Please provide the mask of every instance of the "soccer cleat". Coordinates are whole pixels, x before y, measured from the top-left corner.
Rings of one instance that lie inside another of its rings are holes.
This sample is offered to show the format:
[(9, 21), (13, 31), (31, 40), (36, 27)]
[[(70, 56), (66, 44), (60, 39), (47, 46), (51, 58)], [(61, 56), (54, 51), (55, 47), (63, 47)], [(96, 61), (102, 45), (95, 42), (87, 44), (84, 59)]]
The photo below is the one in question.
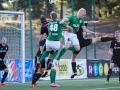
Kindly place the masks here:
[(30, 87), (38, 87), (38, 85), (36, 84), (31, 84)]
[(55, 85), (56, 87), (60, 87), (60, 85), (56, 84)]
[(60, 85), (53, 83), (49, 85), (52, 87), (60, 87)]
[(44, 77), (48, 74), (48, 70), (46, 70), (42, 75), (42, 77)]
[(73, 73), (70, 78), (74, 78), (77, 74), (75, 73)]
[(40, 87), (35, 83), (34, 86), (36, 87)]
[(107, 79), (105, 83), (107, 86), (109, 83), (109, 81)]
[(1, 82), (0, 85), (9, 85), (4, 82)]

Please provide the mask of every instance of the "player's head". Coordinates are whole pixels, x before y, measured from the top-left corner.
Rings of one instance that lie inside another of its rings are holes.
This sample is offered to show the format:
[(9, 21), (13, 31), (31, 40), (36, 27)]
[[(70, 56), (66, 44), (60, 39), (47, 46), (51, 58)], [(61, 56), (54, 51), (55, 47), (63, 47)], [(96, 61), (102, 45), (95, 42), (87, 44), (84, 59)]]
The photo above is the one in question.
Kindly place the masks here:
[(46, 17), (44, 15), (40, 15), (40, 19), (41, 23), (47, 22)]
[(115, 37), (116, 39), (120, 39), (120, 30), (116, 30), (118, 31), (115, 31)]
[(4, 36), (2, 36), (1, 41), (3, 45), (5, 45), (7, 41), (7, 38)]
[(86, 14), (86, 10), (83, 8), (82, 8), (78, 10), (77, 17), (80, 18), (84, 18), (84, 17)]
[(53, 10), (50, 14), (50, 16), (53, 20), (57, 19), (57, 13), (54, 11)]

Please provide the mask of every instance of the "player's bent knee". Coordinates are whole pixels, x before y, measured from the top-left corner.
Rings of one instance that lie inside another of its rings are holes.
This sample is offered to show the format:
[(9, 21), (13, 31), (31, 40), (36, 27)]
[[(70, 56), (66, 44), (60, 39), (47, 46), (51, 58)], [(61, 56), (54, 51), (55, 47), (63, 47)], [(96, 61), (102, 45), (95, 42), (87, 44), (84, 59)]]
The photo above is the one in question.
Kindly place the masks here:
[(81, 51), (80, 50), (78, 51), (74, 51), (73, 54), (77, 54)]

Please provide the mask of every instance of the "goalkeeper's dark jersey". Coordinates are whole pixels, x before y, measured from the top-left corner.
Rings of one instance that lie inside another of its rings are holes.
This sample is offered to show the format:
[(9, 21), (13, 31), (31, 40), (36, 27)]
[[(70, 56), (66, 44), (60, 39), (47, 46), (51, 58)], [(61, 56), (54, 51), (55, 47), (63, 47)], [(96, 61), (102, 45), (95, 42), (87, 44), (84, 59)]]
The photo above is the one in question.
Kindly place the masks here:
[(3, 60), (5, 56), (7, 51), (8, 51), (8, 45), (2, 46), (4, 45), (0, 44), (0, 58)]

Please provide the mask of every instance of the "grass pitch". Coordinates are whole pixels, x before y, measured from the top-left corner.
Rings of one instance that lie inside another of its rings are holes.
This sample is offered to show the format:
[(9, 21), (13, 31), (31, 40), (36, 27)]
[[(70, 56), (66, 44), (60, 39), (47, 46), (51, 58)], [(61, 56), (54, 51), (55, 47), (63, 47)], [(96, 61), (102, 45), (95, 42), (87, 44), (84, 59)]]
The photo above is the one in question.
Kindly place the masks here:
[(118, 78), (111, 78), (109, 84), (107, 85), (105, 85), (106, 78), (101, 78), (99, 79), (84, 79), (68, 80), (58, 80), (55, 82), (61, 86), (59, 87), (51, 87), (49, 86), (50, 82), (51, 81), (39, 81), (36, 83), (40, 86), (36, 88), (34, 88), (30, 87), (31, 82), (26, 82), (25, 84), (19, 83), (8, 83), (8, 85), (6, 86), (0, 85), (0, 90), (120, 90), (120, 85), (118, 81)]

